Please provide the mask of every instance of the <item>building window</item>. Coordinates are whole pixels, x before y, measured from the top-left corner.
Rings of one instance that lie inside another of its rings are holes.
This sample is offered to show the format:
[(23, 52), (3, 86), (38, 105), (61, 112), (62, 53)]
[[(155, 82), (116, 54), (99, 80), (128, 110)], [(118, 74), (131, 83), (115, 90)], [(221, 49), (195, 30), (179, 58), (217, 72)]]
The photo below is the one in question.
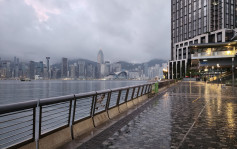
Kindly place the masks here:
[(189, 45), (192, 45), (193, 43), (193, 41), (189, 41)]
[(217, 33), (217, 42), (222, 42), (222, 32), (218, 32), (220, 33)]
[(183, 48), (183, 59), (186, 59), (186, 48)]
[(226, 37), (225, 38), (226, 42), (230, 41), (231, 39), (234, 35), (234, 31), (232, 30), (226, 30)]
[(209, 34), (208, 41), (210, 43), (215, 43), (215, 34), (211, 34), (210, 36)]
[(205, 35), (204, 37), (201, 37), (201, 43), (206, 43), (205, 39)]
[(198, 39), (196, 39), (195, 41), (194, 39), (194, 44), (198, 44)]

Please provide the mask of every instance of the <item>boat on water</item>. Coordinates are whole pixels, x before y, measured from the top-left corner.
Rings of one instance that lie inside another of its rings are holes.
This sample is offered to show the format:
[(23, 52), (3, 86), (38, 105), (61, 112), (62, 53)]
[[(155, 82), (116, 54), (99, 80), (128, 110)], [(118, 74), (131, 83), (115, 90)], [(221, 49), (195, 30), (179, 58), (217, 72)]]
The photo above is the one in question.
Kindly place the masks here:
[(31, 79), (27, 78), (21, 78), (20, 81), (31, 81)]

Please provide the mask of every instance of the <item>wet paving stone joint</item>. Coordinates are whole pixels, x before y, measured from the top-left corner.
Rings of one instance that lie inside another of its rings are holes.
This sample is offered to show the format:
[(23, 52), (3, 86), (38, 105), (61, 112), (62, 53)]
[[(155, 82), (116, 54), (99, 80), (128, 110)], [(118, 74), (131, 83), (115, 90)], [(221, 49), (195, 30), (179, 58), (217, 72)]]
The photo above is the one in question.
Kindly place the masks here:
[(228, 87), (216, 84), (208, 84), (201, 82), (181, 82), (166, 91), (166, 92), (159, 95), (123, 119), (119, 121), (90, 140), (81, 145), (79, 148), (100, 148), (98, 149), (127, 148), (139, 149), (148, 148), (195, 148), (202, 149), (211, 148), (237, 148), (237, 88)]

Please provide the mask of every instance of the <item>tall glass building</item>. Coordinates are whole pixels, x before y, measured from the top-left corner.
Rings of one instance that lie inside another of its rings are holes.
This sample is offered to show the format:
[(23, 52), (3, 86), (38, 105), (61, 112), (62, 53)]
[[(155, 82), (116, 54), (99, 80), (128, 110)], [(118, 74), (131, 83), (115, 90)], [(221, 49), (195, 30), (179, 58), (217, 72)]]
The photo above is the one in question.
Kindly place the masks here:
[(64, 78), (68, 77), (68, 59), (66, 58), (62, 58), (62, 62), (61, 71), (61, 77)]
[(104, 64), (104, 58), (103, 51), (100, 49), (97, 56), (97, 62), (100, 64)]
[[(169, 63), (168, 75), (169, 79), (173, 79), (185, 77), (187, 70), (192, 69), (192, 62), (196, 63), (196, 67), (200, 70), (198, 71), (206, 70), (213, 66), (206, 61), (210, 61), (209, 60), (214, 62), (216, 58), (228, 58), (228, 55), (216, 55), (218, 50), (223, 51), (223, 48), (227, 51), (231, 49), (225, 49), (228, 44), (231, 44), (233, 53), (229, 55), (229, 58), (234, 57), (236, 53), (235, 52), (236, 43), (233, 42), (234, 36), (237, 30), (237, 0), (171, 0), (171, 59)], [(204, 56), (201, 54), (207, 53), (209, 50), (209, 55)], [(202, 65), (204, 60), (207, 65)], [(212, 49), (217, 46), (219, 48)]]

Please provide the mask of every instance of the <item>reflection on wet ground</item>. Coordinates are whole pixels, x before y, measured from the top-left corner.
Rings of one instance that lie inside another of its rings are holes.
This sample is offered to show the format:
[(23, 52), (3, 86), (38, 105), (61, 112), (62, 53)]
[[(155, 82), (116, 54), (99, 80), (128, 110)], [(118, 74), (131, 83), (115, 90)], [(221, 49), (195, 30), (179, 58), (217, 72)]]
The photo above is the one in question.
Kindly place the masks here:
[(136, 149), (143, 148), (237, 148), (237, 88), (228, 87), (216, 84), (208, 84), (201, 82), (182, 82), (177, 85), (166, 92), (163, 96), (155, 98), (143, 111), (122, 126), (111, 135), (109, 136), (103, 135), (103, 131), (99, 136), (104, 138), (100, 145), (91, 143), (99, 137), (93, 137), (90, 143), (85, 143), (78, 148), (132, 148)]

